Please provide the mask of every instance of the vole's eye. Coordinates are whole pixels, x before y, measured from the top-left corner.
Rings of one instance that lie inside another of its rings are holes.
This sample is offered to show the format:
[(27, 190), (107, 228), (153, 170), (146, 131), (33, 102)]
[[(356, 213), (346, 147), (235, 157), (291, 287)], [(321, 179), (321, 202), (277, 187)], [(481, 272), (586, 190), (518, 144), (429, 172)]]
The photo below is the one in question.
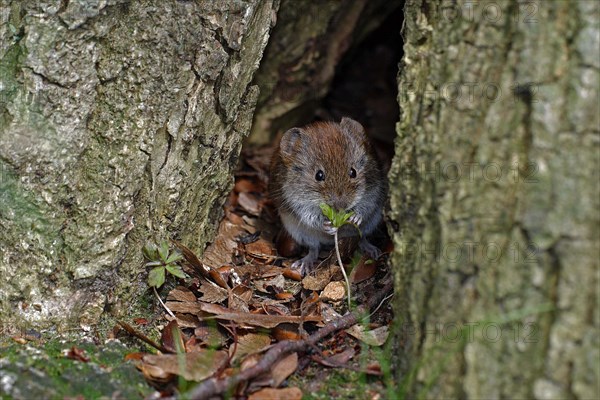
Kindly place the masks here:
[(352, 167), (349, 173), (350, 177), (352, 178), (356, 178), (357, 174), (356, 170), (353, 168)]
[(318, 170), (315, 176), (315, 179), (318, 181), (323, 181), (325, 180), (325, 176), (322, 170)]

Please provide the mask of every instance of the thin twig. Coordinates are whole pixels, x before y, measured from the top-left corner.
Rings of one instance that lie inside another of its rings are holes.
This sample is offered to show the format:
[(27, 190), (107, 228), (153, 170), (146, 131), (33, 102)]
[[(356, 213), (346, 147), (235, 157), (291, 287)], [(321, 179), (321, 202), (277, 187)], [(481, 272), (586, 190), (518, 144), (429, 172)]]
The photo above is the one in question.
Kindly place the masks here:
[(225, 377), (221, 379), (215, 378), (210, 378), (199, 384), (188, 393), (182, 395), (187, 398), (194, 400), (203, 400), (229, 392), (239, 384), (267, 372), (271, 370), (272, 366), (281, 358), (291, 353), (305, 351), (313, 346), (319, 341), (329, 335), (340, 330), (348, 328), (358, 323), (359, 319), (371, 309), (377, 306), (382, 300), (393, 288), (392, 282), (388, 281), (383, 289), (375, 294), (369, 301), (367, 305), (359, 306), (354, 312), (350, 312), (343, 316), (329, 323), (325, 326), (314, 333), (306, 339), (297, 341), (287, 340), (278, 343), (271, 347), (255, 365), (240, 372), (239, 374)]
[(156, 287), (153, 286), (153, 290), (155, 295), (160, 303), (170, 316), (175, 319), (176, 318), (174, 314), (164, 303), (158, 294), (156, 290)]
[(141, 340), (151, 346), (164, 353), (171, 353), (171, 351), (163, 346), (157, 343), (151, 339), (141, 332), (138, 331), (134, 328), (128, 324), (122, 321), (116, 321), (120, 326), (131, 335)]
[(375, 314), (383, 304), (386, 301), (390, 298), (393, 297), (394, 293), (392, 293), (390, 294), (381, 300), (381, 301), (373, 311), (369, 314), (368, 318), (369, 318)]
[(351, 309), (351, 298), (350, 283), (347, 275), (343, 265), (339, 249), (338, 238), (338, 231), (336, 230), (334, 237), (335, 244), (335, 248), (338, 262), (340, 267), (346, 284), (347, 292), (348, 311), (352, 310)]

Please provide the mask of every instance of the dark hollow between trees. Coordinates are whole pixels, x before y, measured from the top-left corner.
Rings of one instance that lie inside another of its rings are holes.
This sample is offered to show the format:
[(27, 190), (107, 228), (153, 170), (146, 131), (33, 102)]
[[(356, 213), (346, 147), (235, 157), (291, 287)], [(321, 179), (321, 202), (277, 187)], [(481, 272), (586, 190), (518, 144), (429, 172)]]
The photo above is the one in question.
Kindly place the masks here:
[(401, 5), (387, 17), (378, 28), (373, 31), (357, 46), (349, 50), (337, 66), (333, 83), (329, 92), (315, 112), (315, 120), (333, 120), (338, 121), (344, 116), (350, 116), (363, 124), (373, 143), (387, 172), (394, 151), (393, 144), (396, 133), (395, 128), (399, 118), (399, 108), (397, 100), (397, 78), (399, 65), (403, 52), (403, 44), (400, 32), (403, 21), (403, 9)]

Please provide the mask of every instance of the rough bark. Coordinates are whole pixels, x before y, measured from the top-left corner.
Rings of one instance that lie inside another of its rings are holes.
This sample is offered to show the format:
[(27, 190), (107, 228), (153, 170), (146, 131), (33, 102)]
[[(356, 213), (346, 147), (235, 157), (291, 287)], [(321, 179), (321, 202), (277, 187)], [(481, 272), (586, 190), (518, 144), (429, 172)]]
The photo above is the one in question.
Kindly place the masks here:
[(400, 390), (409, 395), (430, 398), (598, 398), (600, 361), (598, 290), (599, 214), (599, 141), (600, 3), (593, 1), (494, 1), (443, 3), (433, 0), (411, 0), (405, 5), (404, 56), (399, 77), (399, 101), (401, 112), (395, 158), (390, 174), (390, 231), (396, 244), (393, 260), (395, 269), (397, 328), (395, 360)]
[(302, 0), (283, 0), (277, 18), (277, 24), (273, 31), (262, 62), (254, 82), (261, 88), (249, 142), (256, 144), (269, 143), (276, 132), (309, 121), (320, 101), (328, 92), (338, 64), (344, 55), (360, 42), (365, 36), (379, 25), (383, 19), (401, 4), (401, 0)]
[(42, 325), (55, 322), (93, 324), (108, 307), (118, 314), (126, 313), (145, 286), (140, 248), (149, 239), (175, 237), (200, 253), (214, 234), (226, 193), (230, 190), (242, 139), (249, 131), (258, 90), (250, 84), (265, 47), (279, 0), (207, 1), (13, 1), (2, 1), (0, 12), (0, 76), (1, 80), (0, 117), (0, 244), (0, 316), (4, 323), (16, 317)]

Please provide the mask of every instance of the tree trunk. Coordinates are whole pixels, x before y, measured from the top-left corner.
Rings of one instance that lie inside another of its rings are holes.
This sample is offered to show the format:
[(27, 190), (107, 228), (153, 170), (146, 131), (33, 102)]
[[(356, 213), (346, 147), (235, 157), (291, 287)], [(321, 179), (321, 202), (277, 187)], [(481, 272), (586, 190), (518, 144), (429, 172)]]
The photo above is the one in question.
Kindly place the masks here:
[(595, 1), (494, 1), (441, 3), (436, 0), (410, 0), (405, 7), (404, 56), (398, 83), (401, 119), (397, 127), (396, 155), (390, 174), (390, 232), (393, 236), (397, 318), (395, 363), (400, 390), (406, 395), (430, 398), (597, 398), (600, 360), (598, 290), (599, 216), (598, 176), (599, 132), (598, 94), (600, 59), (599, 3)]
[(0, 189), (0, 280), (0, 317), (4, 324), (19, 318), (42, 326), (52, 323), (95, 323), (107, 307), (120, 314), (130, 311), (137, 295), (146, 288), (140, 248), (147, 240), (176, 237), (198, 252), (212, 239), (226, 193), (230, 190), (242, 139), (249, 131), (259, 89), (250, 83), (265, 47), (279, 0), (211, 1), (41, 1), (29, 2), (1, 0), (0, 53)]

